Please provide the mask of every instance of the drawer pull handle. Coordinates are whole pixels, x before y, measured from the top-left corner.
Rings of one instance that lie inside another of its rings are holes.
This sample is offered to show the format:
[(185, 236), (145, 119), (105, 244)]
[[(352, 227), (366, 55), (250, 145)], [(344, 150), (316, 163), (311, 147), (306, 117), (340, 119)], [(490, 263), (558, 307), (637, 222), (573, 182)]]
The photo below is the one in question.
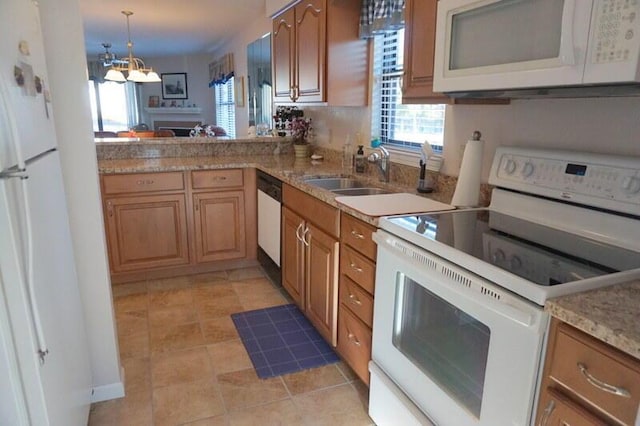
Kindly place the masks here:
[(361, 307), (362, 303), (355, 295), (350, 293), (349, 296), (350, 302)]
[(363, 272), (363, 269), (359, 267), (355, 264), (354, 263), (350, 263), (350, 267), (355, 270), (355, 271), (360, 273)]
[(142, 179), (137, 181), (137, 185), (150, 185), (154, 184), (154, 180), (150, 179)]
[(227, 177), (225, 176), (216, 176), (212, 177), (212, 180), (215, 181), (223, 181), (227, 179)]
[(357, 346), (361, 346), (361, 343), (352, 332), (348, 332), (348, 338), (351, 343)]
[(608, 384), (596, 378), (590, 374), (586, 366), (582, 363), (576, 363), (581, 373), (590, 384), (597, 388), (601, 390), (609, 393), (627, 398), (631, 398), (630, 392), (624, 388)]
[(107, 203), (107, 207), (108, 215), (109, 217), (113, 217), (113, 206), (111, 201)]
[(552, 398), (549, 402), (543, 413), (542, 417), (538, 425), (541, 426), (546, 426), (548, 423), (550, 417), (555, 408), (555, 402)]
[(366, 237), (362, 234), (357, 232), (358, 231), (352, 230), (351, 233), (356, 239), (363, 239)]

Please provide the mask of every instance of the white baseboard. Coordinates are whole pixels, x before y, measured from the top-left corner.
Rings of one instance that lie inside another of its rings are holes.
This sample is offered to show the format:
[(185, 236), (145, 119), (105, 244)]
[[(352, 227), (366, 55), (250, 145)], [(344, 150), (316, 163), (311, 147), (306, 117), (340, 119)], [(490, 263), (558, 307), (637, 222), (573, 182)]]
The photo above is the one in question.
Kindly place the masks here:
[(120, 376), (121, 380), (118, 382), (96, 387), (93, 388), (91, 399), (91, 403), (94, 403), (114, 399), (120, 398), (125, 396), (125, 387), (124, 385), (125, 381), (124, 370), (121, 366)]

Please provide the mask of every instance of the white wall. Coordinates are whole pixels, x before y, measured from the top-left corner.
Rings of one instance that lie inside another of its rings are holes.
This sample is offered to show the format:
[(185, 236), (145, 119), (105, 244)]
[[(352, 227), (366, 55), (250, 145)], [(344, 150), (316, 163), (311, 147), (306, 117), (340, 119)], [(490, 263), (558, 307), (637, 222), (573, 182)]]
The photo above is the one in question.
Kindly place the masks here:
[[(156, 95), (162, 100), (161, 83), (145, 83), (141, 85), (142, 121), (152, 128), (154, 120), (189, 121), (201, 121), (205, 123), (215, 123), (215, 109), (213, 89), (208, 87), (208, 65), (214, 57), (211, 53), (206, 54), (144, 58), (146, 66), (151, 66), (158, 75), (162, 73), (187, 73), (187, 91), (188, 99), (184, 100), (184, 106), (191, 104), (202, 108), (201, 114), (148, 114), (144, 109), (148, 104), (149, 96)], [(168, 106), (172, 100), (165, 100)], [(177, 100), (178, 104), (182, 104), (183, 100)]]
[(115, 398), (123, 395), (124, 390), (121, 377), (109, 274), (98, 180), (96, 152), (93, 136), (92, 123), (87, 85), (86, 59), (84, 51), (84, 38), (78, 0), (42, 0), (40, 4), (42, 27), (47, 57), (49, 84), (56, 123), (56, 131), (63, 171), (77, 271), (85, 316), (94, 391), (94, 400)]

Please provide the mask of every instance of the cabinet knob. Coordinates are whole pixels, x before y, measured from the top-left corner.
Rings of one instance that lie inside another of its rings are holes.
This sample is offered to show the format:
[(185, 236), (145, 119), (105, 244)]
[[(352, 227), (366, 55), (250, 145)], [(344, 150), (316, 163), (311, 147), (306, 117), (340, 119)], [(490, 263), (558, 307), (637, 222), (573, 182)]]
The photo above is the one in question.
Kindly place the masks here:
[(113, 217), (113, 207), (112, 202), (109, 201), (107, 204), (107, 213), (109, 217)]

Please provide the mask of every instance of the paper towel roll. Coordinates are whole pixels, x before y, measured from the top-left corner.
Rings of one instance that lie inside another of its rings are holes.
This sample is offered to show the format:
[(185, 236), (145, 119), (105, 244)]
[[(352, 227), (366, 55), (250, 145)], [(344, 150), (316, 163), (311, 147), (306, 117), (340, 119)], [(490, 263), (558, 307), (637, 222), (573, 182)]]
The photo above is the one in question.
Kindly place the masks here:
[(451, 204), (458, 207), (473, 207), (478, 205), (479, 201), (480, 181), (481, 175), (484, 141), (479, 140), (480, 136), (479, 132), (474, 132), (474, 139), (467, 141), (456, 187)]

